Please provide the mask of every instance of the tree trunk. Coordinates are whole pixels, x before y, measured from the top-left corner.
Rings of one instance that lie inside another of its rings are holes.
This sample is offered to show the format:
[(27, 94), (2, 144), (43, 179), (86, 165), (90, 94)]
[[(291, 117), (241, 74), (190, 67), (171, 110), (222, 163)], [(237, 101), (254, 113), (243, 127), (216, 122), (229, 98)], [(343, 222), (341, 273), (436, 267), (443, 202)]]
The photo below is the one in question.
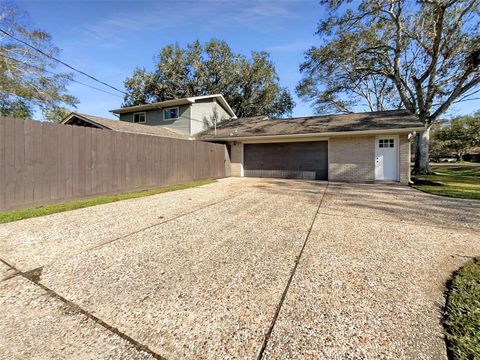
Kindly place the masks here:
[(413, 171), (413, 174), (417, 175), (422, 174), (432, 174), (429, 164), (429, 149), (430, 135), (431, 125), (427, 125), (422, 133), (417, 134), (417, 145), (416, 152), (415, 163)]

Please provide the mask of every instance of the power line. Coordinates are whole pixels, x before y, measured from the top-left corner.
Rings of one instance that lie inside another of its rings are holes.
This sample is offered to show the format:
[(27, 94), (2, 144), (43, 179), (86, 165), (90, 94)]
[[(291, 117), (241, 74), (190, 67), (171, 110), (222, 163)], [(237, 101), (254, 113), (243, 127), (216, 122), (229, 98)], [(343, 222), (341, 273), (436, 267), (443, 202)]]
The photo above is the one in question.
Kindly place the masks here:
[(480, 100), (480, 97), (475, 97), (477, 98), (466, 98), (455, 101), (452, 103), (459, 103), (467, 101)]
[(127, 95), (127, 93), (121, 90), (86, 73), (66, 63), (59, 59), (54, 57), (49, 54), (46, 53), (40, 49), (14, 36), (6, 31), (0, 28), (0, 32), (21, 43), (30, 48), (51, 59), (87, 77), (91, 79), (115, 90), (123, 94)]
[[(21, 63), (29, 67), (44, 71), (53, 75), (58, 75), (56, 76), (62, 75), (40, 67), (14, 58), (0, 53), (0, 56), (7, 59), (14, 61), (18, 63)], [(107, 91), (84, 83), (74, 79), (69, 79), (69, 81), (75, 82), (93, 89), (118, 97), (123, 98), (122, 96)], [(178, 118), (179, 118), (196, 121), (197, 122), (205, 124), (209, 120), (207, 119), (200, 119), (192, 117), (187, 117), (183, 115), (179, 115)], [(219, 122), (222, 120), (218, 121)]]
[[(5, 58), (16, 62), (21, 63), (29, 67), (44, 71), (48, 73), (53, 75), (60, 76), (61, 74), (56, 73), (40, 67), (35, 65), (30, 64), (8, 56), (1, 54), (0, 55), (1, 56)], [(70, 79), (68, 80), (82, 85), (93, 89), (99, 91), (121, 98), (123, 98), (122, 96), (102, 89), (87, 84), (74, 79)]]
[[(83, 85), (92, 89), (106, 93), (116, 97), (123, 98), (122, 96), (105, 90), (98, 88), (82, 82), (78, 81), (74, 79), (70, 79), (70, 81)], [(46, 71), (54, 75), (60, 75), (47, 70)]]

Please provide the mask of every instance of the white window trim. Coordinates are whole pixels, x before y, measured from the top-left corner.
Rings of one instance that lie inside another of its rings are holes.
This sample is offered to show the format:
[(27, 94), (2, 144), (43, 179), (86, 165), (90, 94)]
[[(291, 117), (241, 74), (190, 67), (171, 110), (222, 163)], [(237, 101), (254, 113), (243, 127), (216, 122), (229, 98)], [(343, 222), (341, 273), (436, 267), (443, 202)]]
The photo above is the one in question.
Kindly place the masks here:
[[(146, 117), (146, 112), (137, 112), (133, 113), (133, 115), (132, 122), (135, 123), (146, 123), (147, 115)], [(137, 115), (138, 114), (144, 114), (144, 121), (135, 122), (135, 115)]]
[[(171, 107), (163, 109), (163, 120), (166, 121), (175, 120), (179, 119), (180, 114), (179, 112), (179, 108), (178, 106), (176, 107)], [(171, 110), (172, 109), (177, 109), (177, 117), (173, 118), (168, 118), (168, 120), (165, 116), (165, 112), (169, 110)]]

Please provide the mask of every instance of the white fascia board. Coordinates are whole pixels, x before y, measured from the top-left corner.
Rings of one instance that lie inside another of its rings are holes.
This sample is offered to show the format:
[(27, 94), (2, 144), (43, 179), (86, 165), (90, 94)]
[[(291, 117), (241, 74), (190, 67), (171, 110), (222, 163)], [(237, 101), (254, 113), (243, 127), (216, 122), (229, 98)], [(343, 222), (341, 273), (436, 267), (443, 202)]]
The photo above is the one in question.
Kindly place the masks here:
[(409, 133), (414, 131), (421, 132), (426, 129), (423, 127), (413, 127), (415, 128), (390, 129), (359, 131), (330, 132), (319, 133), (299, 134), (277, 135), (248, 136), (246, 136), (217, 138), (201, 139), (203, 141), (247, 141), (264, 142), (274, 140), (279, 141), (283, 139), (287, 140), (296, 139), (302, 140), (310, 138), (319, 138), (338, 137), (342, 136), (344, 137), (355, 136), (370, 135), (393, 134), (398, 134)]
[(191, 100), (193, 98), (183, 98), (181, 99), (175, 99), (149, 104), (140, 105), (127, 107), (118, 109), (110, 110), (110, 112), (116, 114), (129, 113), (147, 110), (159, 109), (181, 105), (190, 104), (195, 102)]

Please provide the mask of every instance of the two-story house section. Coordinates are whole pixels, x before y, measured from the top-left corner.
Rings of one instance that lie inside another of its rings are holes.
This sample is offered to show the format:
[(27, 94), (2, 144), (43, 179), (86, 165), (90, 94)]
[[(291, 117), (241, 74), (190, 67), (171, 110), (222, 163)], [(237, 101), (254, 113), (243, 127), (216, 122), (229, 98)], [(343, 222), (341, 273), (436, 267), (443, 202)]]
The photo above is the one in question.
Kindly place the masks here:
[(133, 106), (112, 110), (111, 112), (118, 115), (120, 121), (143, 124), (153, 126), (162, 127), (172, 131), (190, 136), (210, 127), (214, 127), (221, 121), (228, 119), (236, 118), (235, 114), (225, 99), (220, 93), (213, 95), (209, 95), (170, 100), (149, 104)]

